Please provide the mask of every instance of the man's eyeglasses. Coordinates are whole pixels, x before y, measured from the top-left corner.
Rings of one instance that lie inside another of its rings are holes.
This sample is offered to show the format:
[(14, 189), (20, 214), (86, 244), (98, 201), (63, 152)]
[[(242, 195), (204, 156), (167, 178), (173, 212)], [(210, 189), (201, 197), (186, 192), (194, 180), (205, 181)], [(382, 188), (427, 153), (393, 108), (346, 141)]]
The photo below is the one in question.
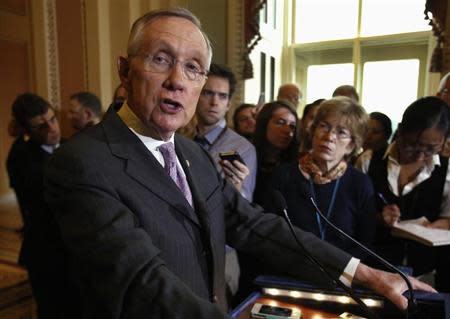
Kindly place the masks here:
[(203, 89), (201, 93), (202, 95), (203, 96), (207, 98), (213, 98), (216, 94), (220, 100), (224, 101), (229, 99), (229, 94), (221, 92), (217, 92), (212, 90), (207, 89)]
[(184, 77), (191, 81), (200, 81), (206, 79), (208, 71), (203, 69), (200, 65), (193, 61), (180, 61), (165, 53), (161, 52), (156, 54), (140, 54), (134, 55), (141, 58), (143, 62), (143, 67), (145, 71), (157, 73), (165, 73), (172, 69), (177, 63), (181, 64), (183, 72)]
[(352, 137), (351, 132), (347, 129), (337, 126), (339, 127), (333, 127), (329, 124), (325, 122), (321, 121), (317, 124), (316, 129), (316, 131), (321, 135), (332, 133), (334, 133), (337, 138), (337, 139), (342, 140), (351, 139)]
[(445, 88), (441, 90), (440, 93), (444, 95), (448, 95), (450, 91), (449, 90), (448, 88)]

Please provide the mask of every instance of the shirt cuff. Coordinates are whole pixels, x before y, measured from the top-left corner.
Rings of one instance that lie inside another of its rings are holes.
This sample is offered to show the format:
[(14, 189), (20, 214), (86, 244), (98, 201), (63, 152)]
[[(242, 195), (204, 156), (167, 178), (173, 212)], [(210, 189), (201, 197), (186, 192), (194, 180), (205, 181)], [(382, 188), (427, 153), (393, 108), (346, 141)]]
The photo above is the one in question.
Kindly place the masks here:
[(356, 270), (361, 260), (353, 257), (351, 259), (343, 271), (339, 279), (342, 283), (348, 287), (351, 287), (354, 276), (356, 272)]

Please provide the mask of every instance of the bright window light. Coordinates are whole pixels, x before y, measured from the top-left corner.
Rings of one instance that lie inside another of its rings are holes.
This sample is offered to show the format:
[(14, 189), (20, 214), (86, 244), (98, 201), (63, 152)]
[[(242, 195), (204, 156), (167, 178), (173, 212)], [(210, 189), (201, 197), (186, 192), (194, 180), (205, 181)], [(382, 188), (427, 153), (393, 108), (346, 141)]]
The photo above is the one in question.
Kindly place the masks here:
[(383, 112), (390, 117), (394, 125), (401, 121), (402, 115), (407, 106), (417, 99), (419, 68), (419, 59), (408, 59), (406, 60), (398, 60), (386, 61), (368, 62), (364, 63), (363, 80), (362, 104), (368, 113), (375, 111)]
[(356, 37), (357, 27), (358, 0), (297, 0), (296, 5), (296, 43), (303, 43), (350, 38)]
[(309, 66), (307, 69), (307, 77), (308, 81), (307, 86), (307, 94), (306, 92), (307, 103), (310, 103), (318, 99), (323, 98), (327, 99), (331, 98), (333, 92), (338, 86), (346, 84), (353, 85), (354, 69), (354, 65), (351, 63), (346, 63), (342, 64), (314, 65)]
[(409, 32), (422, 31), (430, 30), (432, 28), (428, 25), (428, 21), (424, 19), (423, 11), (424, 11), (426, 0), (362, 0), (362, 15), (361, 36), (369, 36), (393, 34)]

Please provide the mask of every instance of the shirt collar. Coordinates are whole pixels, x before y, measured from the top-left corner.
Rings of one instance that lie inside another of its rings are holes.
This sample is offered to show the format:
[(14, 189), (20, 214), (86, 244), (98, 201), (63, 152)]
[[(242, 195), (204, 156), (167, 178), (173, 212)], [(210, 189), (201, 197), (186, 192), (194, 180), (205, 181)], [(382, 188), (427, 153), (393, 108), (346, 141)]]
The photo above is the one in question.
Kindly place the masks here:
[(174, 143), (174, 134), (166, 141), (161, 140), (157, 140), (151, 137), (150, 136), (150, 131), (134, 113), (129, 106), (126, 100), (120, 109), (117, 113), (118, 115), (130, 129), (149, 149), (153, 150), (157, 150), (159, 146), (165, 143), (170, 142)]
[(41, 147), (44, 151), (50, 154), (52, 154), (56, 148), (58, 148), (60, 144), (58, 143), (54, 145), (52, 145), (42, 144)]
[(223, 118), (211, 129), (206, 133), (202, 136), (212, 145), (226, 126), (226, 120)]

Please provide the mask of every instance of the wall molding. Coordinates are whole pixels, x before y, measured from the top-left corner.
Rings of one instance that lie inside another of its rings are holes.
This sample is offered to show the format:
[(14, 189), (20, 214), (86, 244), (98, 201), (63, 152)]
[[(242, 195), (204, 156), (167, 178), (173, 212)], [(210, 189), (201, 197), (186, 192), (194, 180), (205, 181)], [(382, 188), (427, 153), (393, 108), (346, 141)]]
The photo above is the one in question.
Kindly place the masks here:
[(244, 62), (243, 58), (244, 50), (244, 1), (238, 0), (228, 0), (228, 7), (227, 30), (227, 65), (234, 71), (237, 81), (236, 91), (231, 102), (231, 109), (228, 113), (228, 120), (230, 120), (234, 110), (239, 104), (243, 102), (245, 97), (244, 86), (243, 68)]
[(87, 40), (87, 36), (86, 29), (87, 31), (86, 18), (86, 2), (85, 0), (81, 0), (81, 26), (82, 46), (83, 58), (82, 56), (83, 64), (83, 81), (85, 90), (87, 91), (89, 87), (88, 66)]
[(59, 74), (58, 51), (57, 33), (56, 12), (56, 5), (55, 0), (45, 0), (44, 17), (45, 24), (44, 25), (47, 62), (48, 86), (48, 100), (53, 107), (60, 109), (61, 103)]

